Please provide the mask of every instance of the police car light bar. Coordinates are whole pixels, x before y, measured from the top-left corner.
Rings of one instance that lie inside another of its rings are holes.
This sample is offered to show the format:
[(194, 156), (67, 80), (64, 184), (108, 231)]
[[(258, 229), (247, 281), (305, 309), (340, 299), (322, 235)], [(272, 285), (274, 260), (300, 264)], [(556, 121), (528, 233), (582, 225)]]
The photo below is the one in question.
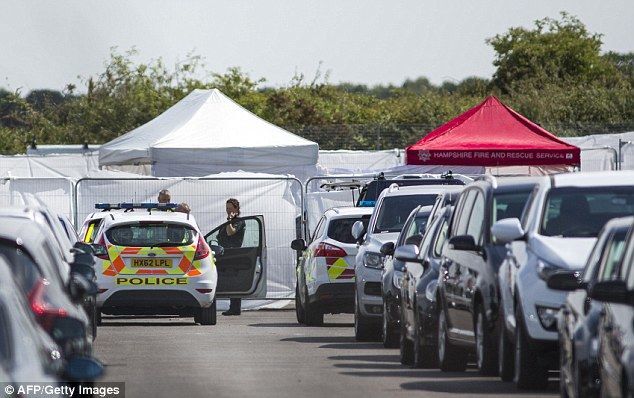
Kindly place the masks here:
[(127, 210), (140, 209), (145, 209), (149, 210), (156, 209), (175, 209), (178, 205), (175, 203), (136, 203), (125, 202), (116, 204), (104, 203), (95, 203), (95, 209), (106, 211), (111, 210), (116, 210), (123, 209)]

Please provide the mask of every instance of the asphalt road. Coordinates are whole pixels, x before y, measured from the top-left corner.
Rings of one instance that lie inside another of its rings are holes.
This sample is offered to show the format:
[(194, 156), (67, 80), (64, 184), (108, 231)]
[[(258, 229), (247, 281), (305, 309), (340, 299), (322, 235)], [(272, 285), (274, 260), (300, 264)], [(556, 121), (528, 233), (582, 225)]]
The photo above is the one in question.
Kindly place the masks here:
[(326, 316), (326, 324), (322, 327), (309, 327), (297, 325), (293, 311), (245, 311), (241, 317), (219, 317), (217, 326), (198, 326), (189, 318), (104, 318), (104, 325), (99, 328), (95, 347), (96, 353), (106, 366), (106, 375), (103, 381), (125, 382), (127, 398), (146, 397), (158, 398), (167, 397), (317, 397), (321, 398), (360, 397), (457, 397), (556, 396), (558, 384), (553, 380), (547, 392), (518, 392), (511, 383), (503, 383), (494, 378), (481, 378), (471, 369), (465, 373), (442, 373), (437, 370), (412, 370), (400, 365), (397, 349), (384, 349), (380, 343), (358, 343), (354, 341), (351, 315)]

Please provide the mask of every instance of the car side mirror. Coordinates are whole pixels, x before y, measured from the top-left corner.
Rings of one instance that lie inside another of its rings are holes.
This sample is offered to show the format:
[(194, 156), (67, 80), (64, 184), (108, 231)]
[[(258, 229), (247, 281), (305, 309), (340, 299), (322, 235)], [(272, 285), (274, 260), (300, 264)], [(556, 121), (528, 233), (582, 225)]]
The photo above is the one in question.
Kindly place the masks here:
[(92, 247), (96, 245), (86, 243), (84, 242), (78, 241), (74, 243), (73, 248), (78, 249), (85, 253), (90, 254), (94, 254), (94, 249)]
[(397, 247), (394, 253), (394, 257), (398, 260), (404, 262), (410, 262), (421, 263), (424, 261), (419, 258), (419, 253), (418, 246), (412, 245), (404, 245)]
[(394, 242), (387, 242), (383, 244), (380, 249), (380, 253), (384, 255), (385, 256), (389, 256), (393, 255), (395, 250), (395, 246)]
[(468, 251), (476, 251), (480, 250), (480, 247), (476, 245), (475, 241), (473, 237), (469, 235), (457, 235), (459, 236), (454, 236), (450, 238), (448, 242), (449, 248), (453, 250)]
[(210, 248), (214, 254), (215, 257), (219, 257), (224, 255), (224, 249), (222, 246), (216, 245), (210, 245)]
[(352, 227), (351, 234), (355, 240), (359, 243), (363, 238), (365, 231), (365, 227), (363, 222), (361, 221), (356, 221), (353, 225)]
[(582, 288), (582, 284), (580, 278), (580, 272), (557, 272), (549, 276), (547, 282), (547, 286), (551, 289), (561, 291), (573, 291)]
[(422, 240), (423, 236), (424, 235), (418, 234), (417, 234), (407, 238), (404, 243), (406, 245), (414, 245), (419, 246)]
[(69, 359), (64, 370), (64, 375), (68, 380), (78, 382), (95, 380), (102, 376), (104, 372), (104, 366), (98, 361), (91, 357), (76, 356)]
[(96, 284), (90, 281), (82, 275), (77, 273), (72, 273), (69, 285), (69, 293), (71, 300), (75, 303), (79, 303), (83, 301), (85, 297), (92, 294), (96, 294), (97, 290)]
[(296, 239), (291, 242), (291, 248), (296, 251), (304, 251), (307, 247), (305, 242), (304, 239), (300, 238)]
[(497, 242), (505, 244), (522, 238), (525, 236), (525, 232), (522, 227), (519, 219), (515, 218), (510, 218), (497, 221), (491, 228), (491, 232), (497, 241)]
[(628, 291), (626, 283), (620, 280), (614, 280), (610, 281), (604, 281), (595, 283), (590, 289), (588, 296), (595, 300), (613, 303), (628, 304), (632, 303), (632, 299), (634, 296), (634, 292)]

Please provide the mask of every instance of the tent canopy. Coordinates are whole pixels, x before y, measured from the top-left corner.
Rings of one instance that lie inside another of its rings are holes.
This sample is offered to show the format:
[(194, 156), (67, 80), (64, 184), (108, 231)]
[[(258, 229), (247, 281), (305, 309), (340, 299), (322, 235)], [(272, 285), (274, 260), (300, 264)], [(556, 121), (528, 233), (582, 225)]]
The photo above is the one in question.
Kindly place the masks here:
[(406, 163), (412, 165), (460, 165), (483, 166), (515, 166), (580, 165), (580, 149), (563, 141), (502, 103), (496, 97), (488, 96), (485, 101), (437, 128), (413, 145), (406, 148)]
[(295, 135), (262, 119), (240, 106), (218, 90), (201, 90), (197, 89), (153, 120), (101, 146), (99, 153), (99, 165), (108, 165), (150, 163), (158, 167), (169, 169), (167, 175), (204, 175), (220, 171), (216, 168), (221, 165), (223, 170), (239, 169), (251, 171), (268, 171), (282, 167), (291, 168), (299, 166), (316, 165), (318, 157), (318, 144)]

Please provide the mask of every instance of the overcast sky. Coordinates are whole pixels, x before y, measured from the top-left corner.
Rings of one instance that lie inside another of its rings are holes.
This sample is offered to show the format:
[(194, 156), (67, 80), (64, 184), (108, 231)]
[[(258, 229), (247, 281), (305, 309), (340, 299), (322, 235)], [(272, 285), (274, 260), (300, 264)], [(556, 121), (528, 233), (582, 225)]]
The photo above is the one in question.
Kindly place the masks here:
[(122, 51), (135, 46), (140, 52), (139, 61), (162, 57), (170, 65), (190, 52), (204, 56), (209, 70), (220, 72), (231, 66), (239, 66), (254, 78), (265, 77), (268, 85), (286, 85), (297, 71), (312, 78), (322, 61), (322, 70), (330, 73), (329, 81), (335, 83), (343, 81), (368, 84), (385, 83), (401, 84), (406, 78), (428, 76), (434, 83), (474, 76), (491, 77), (493, 52), (484, 40), (513, 26), (530, 26), (534, 20), (547, 16), (556, 17), (562, 9), (579, 17), (591, 31), (604, 33), (604, 51), (634, 52), (634, 0), (539, 0), (523, 1), (501, 0), (430, 1), (422, 0), (314, 0), (234, 0), (226, 1), (198, 0), (61, 0), (51, 1), (29, 0), (0, 0), (0, 87), (27, 91), (38, 88), (62, 89), (69, 82), (77, 83), (77, 76), (90, 76), (102, 72), (112, 46), (117, 46)]

